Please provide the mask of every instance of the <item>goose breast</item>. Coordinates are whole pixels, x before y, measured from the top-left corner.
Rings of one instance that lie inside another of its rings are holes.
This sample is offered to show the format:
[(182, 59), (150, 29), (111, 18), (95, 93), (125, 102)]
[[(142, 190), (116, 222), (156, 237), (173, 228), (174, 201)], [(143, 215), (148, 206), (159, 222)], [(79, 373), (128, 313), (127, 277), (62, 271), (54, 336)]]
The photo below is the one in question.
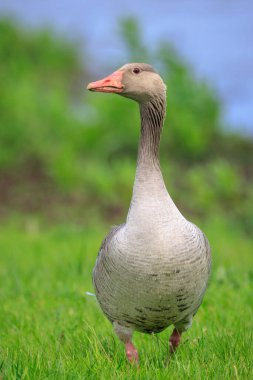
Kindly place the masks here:
[(102, 245), (93, 274), (93, 278), (98, 300), (104, 312), (111, 321), (117, 321), (122, 324), (132, 326), (137, 330), (145, 332), (159, 332), (168, 326), (184, 319), (191, 315), (195, 314), (201, 302), (206, 289), (211, 266), (210, 249), (208, 242), (203, 233), (193, 224), (186, 221), (176, 226), (167, 225), (163, 228), (150, 230), (148, 234), (142, 229), (133, 231), (126, 223), (114, 229)]

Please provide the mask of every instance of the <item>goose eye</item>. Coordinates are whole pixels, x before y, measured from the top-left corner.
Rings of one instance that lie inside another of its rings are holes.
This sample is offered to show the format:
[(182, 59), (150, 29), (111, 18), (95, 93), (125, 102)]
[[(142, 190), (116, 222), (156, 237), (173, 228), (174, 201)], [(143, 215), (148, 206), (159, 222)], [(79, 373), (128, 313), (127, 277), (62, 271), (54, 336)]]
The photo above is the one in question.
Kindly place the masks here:
[(142, 71), (137, 67), (133, 69), (133, 73), (138, 74)]

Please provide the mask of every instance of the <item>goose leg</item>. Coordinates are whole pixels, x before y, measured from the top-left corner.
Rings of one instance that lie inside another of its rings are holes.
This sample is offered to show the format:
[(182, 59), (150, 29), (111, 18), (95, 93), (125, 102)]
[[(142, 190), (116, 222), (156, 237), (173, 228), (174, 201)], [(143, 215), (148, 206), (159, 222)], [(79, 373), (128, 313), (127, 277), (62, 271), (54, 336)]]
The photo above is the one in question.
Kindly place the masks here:
[(126, 354), (128, 361), (132, 364), (138, 364), (139, 362), (138, 352), (136, 348), (130, 340), (129, 342), (125, 343), (125, 348)]
[(192, 324), (192, 320), (193, 316), (191, 315), (189, 315), (182, 320), (178, 322), (176, 324), (169, 341), (170, 347), (170, 353), (174, 353), (178, 346), (179, 346), (182, 334), (184, 332), (190, 328)]
[(170, 349), (170, 353), (174, 353), (180, 342), (181, 337), (182, 333), (181, 333), (175, 328), (173, 331), (169, 341)]
[(132, 328), (123, 326), (118, 323), (119, 322), (114, 322), (113, 324), (114, 330), (117, 335), (121, 341), (125, 344), (125, 350), (128, 361), (132, 364), (137, 364), (138, 366), (139, 361), (138, 352), (136, 348), (132, 342), (132, 336), (133, 332)]

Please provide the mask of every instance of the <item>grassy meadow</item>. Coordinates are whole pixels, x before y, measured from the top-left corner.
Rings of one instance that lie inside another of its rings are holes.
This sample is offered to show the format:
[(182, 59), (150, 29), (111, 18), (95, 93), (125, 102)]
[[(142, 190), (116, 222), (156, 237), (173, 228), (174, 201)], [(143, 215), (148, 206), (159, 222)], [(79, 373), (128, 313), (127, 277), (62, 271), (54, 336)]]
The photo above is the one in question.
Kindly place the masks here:
[[(83, 93), (84, 85), (101, 75), (85, 65), (86, 60), (81, 58), (77, 45), (44, 30), (29, 31), (4, 18), (0, 22), (0, 52), (3, 58), (0, 62), (1, 95), (0, 102), (0, 379), (106, 379), (218, 379), (253, 379), (253, 243), (252, 239), (253, 219), (253, 139), (231, 132), (222, 122), (222, 106), (213, 88), (194, 74), (194, 70), (182, 59), (175, 48), (164, 42), (151, 51), (143, 43), (137, 21), (131, 19), (121, 20), (119, 27), (124, 48), (129, 61), (148, 61), (158, 67), (168, 87), (168, 107), (161, 147), (161, 162), (166, 184), (172, 197), (185, 216), (204, 230), (211, 244), (213, 257), (213, 269), (209, 287), (203, 303), (194, 319), (192, 328), (183, 335), (182, 344), (174, 355), (170, 357), (168, 342), (172, 327), (157, 335), (135, 334), (134, 339), (140, 355), (140, 368), (133, 367), (126, 362), (124, 348), (114, 334), (110, 324), (103, 315), (94, 297), (91, 279), (93, 266), (101, 243), (111, 226), (124, 221), (130, 200), (135, 170), (139, 118), (137, 105), (117, 96)], [(106, 74), (116, 69), (115, 64), (108, 63)]]
[(126, 361), (122, 343), (115, 337), (109, 322), (105, 318), (100, 310), (95, 298), (85, 293), (93, 291), (91, 280), (91, 273), (100, 243), (106, 231), (105, 227), (99, 226), (80, 227), (63, 224), (49, 228), (35, 220), (27, 220), (18, 224), (8, 223), (0, 228), (1, 313), (0, 317), (1, 365), (1, 374), (4, 379), (162, 379), (251, 379), (253, 375), (252, 353), (253, 347), (252, 299), (253, 271), (252, 244), (246, 237), (233, 231), (233, 226), (229, 226), (220, 220), (213, 220), (208, 224), (202, 226), (209, 237), (213, 250), (213, 271), (210, 285), (203, 304), (196, 316), (192, 328), (183, 337), (181, 346), (173, 357), (169, 357), (168, 342), (171, 327), (160, 334), (151, 336), (135, 333), (134, 340), (140, 352), (140, 369), (132, 368)]

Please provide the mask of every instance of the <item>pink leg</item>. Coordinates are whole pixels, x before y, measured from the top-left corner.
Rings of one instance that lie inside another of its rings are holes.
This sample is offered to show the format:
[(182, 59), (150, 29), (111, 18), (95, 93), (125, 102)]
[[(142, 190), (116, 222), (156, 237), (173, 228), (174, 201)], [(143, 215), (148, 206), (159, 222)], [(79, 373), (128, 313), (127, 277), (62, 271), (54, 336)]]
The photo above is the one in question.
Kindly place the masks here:
[(138, 352), (136, 348), (135, 347), (132, 342), (128, 342), (124, 344), (126, 345), (125, 346), (126, 354), (128, 359), (131, 364), (137, 364), (139, 363)]
[(138, 355), (138, 351), (137, 350), (131, 341), (132, 340), (133, 328), (121, 325), (117, 321), (113, 321), (113, 325), (115, 332), (119, 338), (125, 345), (126, 356), (127, 356), (129, 362), (132, 364), (138, 365), (139, 361)]
[(181, 336), (180, 332), (175, 328), (172, 333), (172, 334), (170, 338), (170, 351), (171, 353), (175, 352), (175, 351), (178, 346), (180, 342)]

